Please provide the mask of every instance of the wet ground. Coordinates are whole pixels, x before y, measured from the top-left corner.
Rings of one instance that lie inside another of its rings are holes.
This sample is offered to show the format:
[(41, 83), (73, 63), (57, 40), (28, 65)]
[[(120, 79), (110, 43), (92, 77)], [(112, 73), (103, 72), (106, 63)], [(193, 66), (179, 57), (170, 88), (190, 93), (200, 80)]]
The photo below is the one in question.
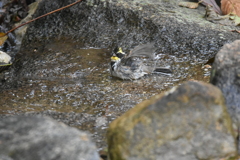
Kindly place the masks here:
[[(19, 114), (30, 115), (42, 115), (49, 116), (60, 121), (83, 130), (89, 131), (93, 136), (94, 141), (97, 143), (98, 148), (106, 148), (105, 135), (106, 129), (109, 123), (122, 114), (142, 101), (182, 83), (187, 80), (198, 80), (208, 82), (210, 73), (210, 66), (201, 64), (198, 60), (193, 57), (178, 57), (172, 56), (167, 53), (157, 53), (160, 58), (158, 65), (162, 67), (170, 67), (174, 73), (170, 75), (153, 74), (134, 81), (122, 80), (112, 77), (109, 73), (110, 49), (82, 48), (78, 42), (73, 42), (70, 40), (57, 40), (45, 45), (39, 44), (33, 45), (25, 50), (21, 50), (22, 56), (27, 57), (23, 62), (22, 68), (16, 76), (21, 85), (13, 89), (2, 90), (0, 93), (0, 100), (1, 106), (0, 111), (1, 117)], [(6, 72), (1, 74), (8, 74), (8, 70)]]

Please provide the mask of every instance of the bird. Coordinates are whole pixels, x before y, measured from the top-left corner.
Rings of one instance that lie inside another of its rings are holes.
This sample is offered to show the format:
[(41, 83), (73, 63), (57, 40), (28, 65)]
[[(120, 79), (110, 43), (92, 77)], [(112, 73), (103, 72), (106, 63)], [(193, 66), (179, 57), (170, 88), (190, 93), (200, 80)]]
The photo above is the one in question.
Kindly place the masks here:
[(140, 78), (146, 75), (154, 73), (159, 73), (170, 74), (173, 72), (168, 68), (164, 68), (156, 67), (157, 60), (155, 57), (155, 52), (156, 48), (154, 47), (154, 43), (148, 43), (146, 44), (141, 44), (132, 49), (128, 55), (124, 52), (123, 52), (121, 47), (116, 47), (113, 51), (111, 58), (110, 68), (110, 72), (112, 76), (117, 77), (124, 80), (135, 80)]

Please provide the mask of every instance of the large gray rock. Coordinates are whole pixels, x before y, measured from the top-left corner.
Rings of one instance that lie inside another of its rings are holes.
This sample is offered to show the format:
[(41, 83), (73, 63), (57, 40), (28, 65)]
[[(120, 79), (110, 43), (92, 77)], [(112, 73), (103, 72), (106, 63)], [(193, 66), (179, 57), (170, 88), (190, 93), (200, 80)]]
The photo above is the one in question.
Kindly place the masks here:
[(224, 99), (220, 90), (212, 85), (198, 82), (187, 82), (178, 87), (167, 92), (156, 96), (151, 99), (141, 103), (110, 124), (108, 132), (108, 137), (109, 152), (111, 160), (177, 160), (205, 160), (227, 158), (236, 155), (236, 147), (233, 129), (232, 128), (231, 120), (225, 106)]
[(237, 40), (232, 43), (224, 45), (224, 46), (217, 54), (214, 61), (211, 74), (211, 83), (215, 85), (221, 89), (226, 100), (226, 104), (229, 112), (234, 122), (239, 129), (240, 125), (240, 64), (240, 40)]
[(69, 127), (62, 123), (59, 123), (49, 118), (39, 117), (33, 117), (15, 116), (17, 117), (12, 117), (1, 119), (0, 124), (0, 159), (3, 160), (61, 160), (100, 160), (94, 144), (89, 138), (89, 135), (74, 128)]
[[(111, 47), (117, 45), (123, 46), (123, 50), (129, 49), (141, 43), (152, 41), (157, 42), (158, 50), (164, 53), (173, 54), (187, 59), (196, 57), (205, 61), (216, 54), (220, 47), (226, 43), (234, 40), (238, 38), (238, 34), (230, 32), (233, 28), (212, 23), (204, 19), (205, 10), (203, 6), (195, 10), (179, 7), (178, 4), (181, 0), (131, 0), (85, 0), (71, 7), (38, 20), (32, 23), (28, 29), (24, 44), (31, 48), (32, 42), (39, 41), (43, 43), (48, 43), (46, 39), (66, 37), (70, 37), (75, 40), (82, 42), (86, 45), (98, 47)], [(34, 16), (39, 16), (74, 2), (76, 0), (58, 0), (52, 1), (46, 0), (42, 0)]]

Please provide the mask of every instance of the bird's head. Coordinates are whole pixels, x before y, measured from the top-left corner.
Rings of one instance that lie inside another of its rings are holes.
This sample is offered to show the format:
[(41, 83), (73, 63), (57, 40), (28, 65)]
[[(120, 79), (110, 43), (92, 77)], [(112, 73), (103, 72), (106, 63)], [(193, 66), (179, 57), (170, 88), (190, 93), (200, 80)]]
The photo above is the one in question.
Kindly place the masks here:
[(117, 56), (117, 57), (121, 59), (121, 58), (125, 57), (126, 54), (123, 52), (121, 47), (117, 47), (113, 50), (113, 54)]

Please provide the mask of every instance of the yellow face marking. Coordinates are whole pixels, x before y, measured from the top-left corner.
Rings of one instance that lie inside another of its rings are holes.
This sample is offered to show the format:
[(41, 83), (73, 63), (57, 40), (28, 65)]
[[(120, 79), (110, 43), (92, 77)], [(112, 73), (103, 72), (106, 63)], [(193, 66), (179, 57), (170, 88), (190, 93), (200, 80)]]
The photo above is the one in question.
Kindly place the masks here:
[(122, 48), (120, 46), (118, 52), (121, 53), (123, 53)]
[(112, 56), (111, 59), (112, 61), (116, 61), (120, 59), (121, 58), (119, 58), (116, 56)]

